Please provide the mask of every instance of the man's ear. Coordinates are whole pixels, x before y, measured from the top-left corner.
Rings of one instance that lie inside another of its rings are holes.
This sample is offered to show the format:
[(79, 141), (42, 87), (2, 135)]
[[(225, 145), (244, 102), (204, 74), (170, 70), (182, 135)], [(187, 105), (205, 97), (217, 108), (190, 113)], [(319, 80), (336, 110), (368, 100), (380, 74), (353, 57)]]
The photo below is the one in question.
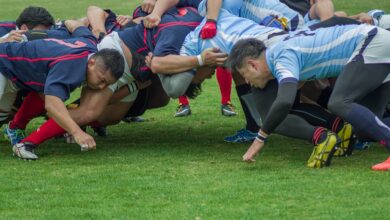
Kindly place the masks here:
[(94, 58), (90, 58), (88, 61), (88, 67), (91, 67), (95, 65), (96, 61), (96, 59)]
[(257, 71), (259, 70), (260, 66), (260, 65), (258, 61), (254, 59), (248, 59), (247, 58), (246, 63), (248, 66), (249, 67), (255, 69)]

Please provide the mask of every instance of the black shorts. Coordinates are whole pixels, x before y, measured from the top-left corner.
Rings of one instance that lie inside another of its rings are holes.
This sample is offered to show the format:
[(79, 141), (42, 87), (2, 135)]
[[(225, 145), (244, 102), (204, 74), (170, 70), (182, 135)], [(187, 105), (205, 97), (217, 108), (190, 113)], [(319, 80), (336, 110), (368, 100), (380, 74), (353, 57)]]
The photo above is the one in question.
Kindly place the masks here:
[(147, 109), (149, 99), (150, 95), (149, 97), (150, 91), (149, 93), (150, 87), (148, 87), (139, 91), (136, 99), (134, 102), (134, 103), (127, 113), (125, 117), (135, 117), (144, 114)]

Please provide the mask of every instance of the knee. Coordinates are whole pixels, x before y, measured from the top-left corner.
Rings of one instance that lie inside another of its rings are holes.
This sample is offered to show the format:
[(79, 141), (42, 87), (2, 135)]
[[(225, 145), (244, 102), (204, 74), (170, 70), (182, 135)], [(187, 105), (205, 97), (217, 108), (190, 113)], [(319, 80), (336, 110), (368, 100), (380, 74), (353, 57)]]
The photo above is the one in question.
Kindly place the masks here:
[(330, 111), (338, 116), (343, 117), (344, 117), (344, 109), (346, 109), (346, 107), (345, 107), (347, 103), (343, 101), (343, 100), (339, 98), (331, 97), (328, 102), (328, 104), (327, 106)]

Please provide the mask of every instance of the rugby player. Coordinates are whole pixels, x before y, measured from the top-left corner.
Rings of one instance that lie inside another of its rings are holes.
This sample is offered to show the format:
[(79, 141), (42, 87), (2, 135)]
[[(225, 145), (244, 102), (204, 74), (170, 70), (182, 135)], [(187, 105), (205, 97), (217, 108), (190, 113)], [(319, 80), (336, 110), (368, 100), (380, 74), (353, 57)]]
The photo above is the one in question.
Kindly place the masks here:
[[(49, 39), (32, 41), (17, 44), (13, 43), (6, 43), (0, 44), (0, 53), (1, 89), (4, 94), (11, 94), (16, 92), (20, 88), (44, 94), (45, 108), (51, 118), (54, 120), (68, 132), (74, 135), (75, 139), (78, 144), (87, 148), (94, 148), (96, 144), (92, 137), (87, 134), (74, 122), (65, 106), (63, 102), (69, 98), (70, 92), (79, 86), (85, 81), (90, 89), (97, 91), (105, 88), (110, 84), (114, 83), (123, 73), (123, 58), (118, 52), (111, 50), (105, 50), (98, 52), (96, 46), (97, 42), (96, 39), (88, 29), (79, 25), (77, 21), (65, 21), (68, 28), (73, 34), (74, 38), (67, 40)], [(33, 152), (35, 145), (32, 139), (27, 138), (12, 147), (14, 152), (18, 157), (25, 159), (35, 159), (39, 158)], [(1, 98), (0, 103), (7, 102), (9, 106), (13, 104), (8, 100)]]
[[(373, 26), (361, 25), (353, 20), (335, 17), (322, 23), (315, 25), (304, 31), (291, 35), (278, 44), (268, 49), (261, 41), (254, 39), (242, 40), (235, 45), (229, 58), (229, 62), (232, 68), (237, 71), (248, 81), (253, 85), (259, 88), (258, 92), (267, 97), (265, 93), (274, 94), (274, 100), (272, 105), (255, 140), (243, 157), (243, 160), (250, 162), (263, 147), (267, 138), (287, 116), (294, 100), (299, 81), (327, 78), (338, 77), (327, 107), (353, 126), (357, 134), (368, 137), (389, 147), (390, 135), (390, 129), (381, 118), (385, 108), (390, 98), (390, 83), (384, 81), (390, 71), (390, 62), (389, 45), (385, 43), (390, 33), (382, 29)], [(313, 144), (317, 145), (308, 161), (308, 167), (320, 167), (329, 165), (333, 153), (339, 142), (336, 135), (323, 130), (315, 129), (307, 132), (307, 138), (314, 133), (317, 138), (313, 139)]]

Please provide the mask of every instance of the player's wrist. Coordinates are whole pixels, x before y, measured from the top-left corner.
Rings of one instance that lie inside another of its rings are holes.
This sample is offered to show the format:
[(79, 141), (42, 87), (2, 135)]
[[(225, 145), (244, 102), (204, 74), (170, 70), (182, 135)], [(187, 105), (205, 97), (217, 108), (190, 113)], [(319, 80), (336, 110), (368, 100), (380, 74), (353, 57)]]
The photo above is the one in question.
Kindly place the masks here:
[(263, 143), (267, 140), (269, 135), (262, 130), (260, 130), (257, 135), (256, 138), (257, 141)]
[(196, 56), (198, 62), (198, 66), (203, 66), (204, 64), (203, 58), (202, 54), (200, 54)]
[(216, 19), (208, 18), (206, 22), (207, 23), (214, 23), (216, 25), (217, 23)]

